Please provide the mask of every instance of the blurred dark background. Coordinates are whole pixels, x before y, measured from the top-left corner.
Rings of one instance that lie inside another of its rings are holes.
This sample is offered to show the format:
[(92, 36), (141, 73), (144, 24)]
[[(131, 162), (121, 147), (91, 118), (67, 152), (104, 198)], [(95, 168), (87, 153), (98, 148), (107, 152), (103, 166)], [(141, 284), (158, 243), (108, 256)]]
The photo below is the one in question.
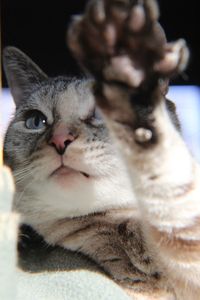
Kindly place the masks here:
[[(65, 74), (70, 75), (76, 75), (80, 74), (80, 70), (76, 63), (68, 51), (66, 44), (66, 30), (70, 20), (70, 16), (79, 13), (83, 10), (86, 0), (68, 0), (64, 1), (28, 0), (1, 0), (1, 32), (2, 46), (12, 45), (18, 47), (28, 55), (50, 76)], [(200, 85), (200, 61), (199, 57), (200, 53), (200, 18), (199, 11), (197, 7), (197, 0), (184, 1), (180, 0), (166, 1), (168, 0), (160, 0), (159, 3), (161, 14), (160, 21), (166, 32), (168, 40), (172, 41), (182, 37), (187, 40), (191, 53), (191, 57), (189, 66), (185, 74), (172, 82), (173, 84), (188, 85)], [(6, 86), (6, 81), (3, 75), (3, 86)]]

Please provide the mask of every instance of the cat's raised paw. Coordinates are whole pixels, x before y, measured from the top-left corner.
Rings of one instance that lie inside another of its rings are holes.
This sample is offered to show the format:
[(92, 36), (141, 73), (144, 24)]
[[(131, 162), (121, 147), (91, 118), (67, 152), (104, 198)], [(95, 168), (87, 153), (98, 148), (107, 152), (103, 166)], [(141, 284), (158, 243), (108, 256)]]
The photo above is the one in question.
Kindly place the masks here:
[(75, 57), (85, 69), (89, 70), (98, 80), (103, 80), (107, 82), (120, 82), (132, 88), (137, 88), (144, 82), (148, 81), (152, 74), (157, 74), (157, 76), (167, 78), (184, 70), (187, 64), (189, 54), (184, 40), (180, 40), (174, 43), (167, 43), (164, 32), (158, 22), (159, 12), (156, 1), (152, 0), (93, 0), (89, 1), (84, 15), (75, 17), (72, 22), (68, 32), (68, 44)]
[[(110, 81), (117, 81), (125, 83), (130, 86), (138, 87), (145, 78), (145, 70), (149, 64), (152, 66), (154, 61), (162, 57), (161, 46), (165, 39), (163, 32), (157, 22), (158, 16), (158, 9), (155, 0), (148, 1), (112, 0), (98, 0), (88, 2), (84, 16), (76, 16), (73, 20), (68, 32), (68, 44), (73, 53), (76, 58), (83, 66), (97, 77)], [(152, 57), (148, 54), (147, 51), (151, 52)]]

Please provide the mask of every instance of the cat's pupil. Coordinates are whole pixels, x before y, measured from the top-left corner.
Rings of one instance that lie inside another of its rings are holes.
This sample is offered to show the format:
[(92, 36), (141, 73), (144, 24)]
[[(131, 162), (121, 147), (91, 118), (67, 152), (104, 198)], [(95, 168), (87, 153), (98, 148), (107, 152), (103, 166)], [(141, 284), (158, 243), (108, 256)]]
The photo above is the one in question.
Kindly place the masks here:
[(46, 125), (46, 119), (44, 115), (42, 113), (38, 112), (34, 112), (26, 119), (25, 124), (28, 129), (41, 129), (45, 127)]
[(39, 126), (40, 120), (39, 116), (36, 116), (34, 122), (34, 124), (37, 128)]

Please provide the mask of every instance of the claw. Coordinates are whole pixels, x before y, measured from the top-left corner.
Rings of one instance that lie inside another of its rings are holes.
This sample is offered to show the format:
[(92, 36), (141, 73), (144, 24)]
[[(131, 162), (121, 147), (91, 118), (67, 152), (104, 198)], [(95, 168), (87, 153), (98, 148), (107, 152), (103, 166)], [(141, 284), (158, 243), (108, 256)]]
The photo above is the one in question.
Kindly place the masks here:
[(180, 72), (184, 70), (187, 65), (187, 64), (189, 57), (189, 52), (183, 39), (181, 39), (174, 43), (167, 44), (166, 49), (166, 53), (163, 59), (155, 64), (154, 69), (154, 70), (159, 72), (163, 74), (168, 74), (175, 71)]
[(83, 55), (82, 50), (79, 39), (80, 27), (81, 22), (83, 19), (83, 17), (81, 16), (74, 16), (72, 20), (71, 25), (67, 33), (67, 37), (68, 45), (73, 53), (78, 57), (81, 58)]
[[(147, 12), (149, 13), (149, 18), (150, 16), (151, 21), (157, 21), (159, 17), (159, 9), (156, 1), (154, 0), (148, 0), (146, 3)], [(145, 1), (144, 4), (145, 6)]]
[[(115, 28), (113, 24), (108, 24), (105, 29), (104, 36), (104, 38), (108, 47), (112, 49), (114, 46), (116, 42), (117, 37), (117, 33)], [(110, 54), (112, 54), (111, 52)]]
[(133, 7), (131, 11), (129, 20), (128, 25), (131, 30), (135, 32), (137, 32), (141, 30), (144, 27), (145, 23), (145, 14), (144, 7), (141, 5), (137, 5)]
[(89, 4), (87, 8), (86, 14), (88, 14), (91, 19), (92, 19), (95, 24), (102, 24), (106, 19), (106, 15), (105, 11), (104, 2), (100, 0), (96, 1), (93, 1), (89, 2)]

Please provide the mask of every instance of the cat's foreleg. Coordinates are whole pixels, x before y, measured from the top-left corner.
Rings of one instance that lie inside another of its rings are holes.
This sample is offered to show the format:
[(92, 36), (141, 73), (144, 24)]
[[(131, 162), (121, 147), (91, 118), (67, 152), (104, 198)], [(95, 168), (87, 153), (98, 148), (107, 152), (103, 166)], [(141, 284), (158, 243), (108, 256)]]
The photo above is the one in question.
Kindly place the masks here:
[(137, 291), (141, 290), (145, 290), (147, 285), (152, 290), (161, 285), (161, 277), (154, 263), (148, 255), (149, 254), (146, 248), (141, 231), (141, 226), (137, 218), (133, 218), (136, 212), (129, 210), (124, 210), (111, 210), (107, 212), (94, 214), (83, 217), (72, 218), (60, 220), (37, 228), (42, 235), (48, 236), (47, 242), (51, 244), (56, 244), (73, 251), (81, 252), (91, 258), (109, 274), (113, 279), (124, 287), (131, 288)]
[(199, 223), (200, 211), (199, 199), (200, 187), (199, 166), (194, 161), (171, 120), (176, 119), (173, 113), (167, 109), (167, 103), (163, 93), (163, 87), (171, 76), (184, 70), (188, 59), (188, 52), (183, 40), (170, 44), (166, 43), (163, 33), (157, 22), (158, 12), (157, 7), (154, 1), (116, 1), (92, 1), (88, 7), (85, 15), (74, 21), (69, 32), (69, 44), (75, 56), (97, 79), (95, 90), (96, 99), (106, 118), (109, 126), (123, 154), (130, 171), (132, 180), (144, 217), (144, 232), (149, 244), (154, 248), (176, 289), (178, 298), (198, 299), (200, 268), (200, 227)]

